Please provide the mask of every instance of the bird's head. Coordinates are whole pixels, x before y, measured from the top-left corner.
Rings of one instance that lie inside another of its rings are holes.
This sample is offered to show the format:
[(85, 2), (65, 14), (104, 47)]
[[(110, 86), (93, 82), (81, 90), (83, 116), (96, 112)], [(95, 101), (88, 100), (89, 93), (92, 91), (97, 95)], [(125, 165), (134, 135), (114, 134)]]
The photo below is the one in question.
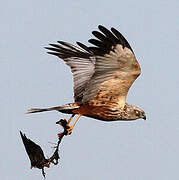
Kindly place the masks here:
[(128, 104), (127, 110), (130, 117), (128, 117), (132, 120), (138, 119), (142, 118), (142, 119), (146, 120), (146, 116), (144, 111), (138, 107), (137, 106), (129, 105)]

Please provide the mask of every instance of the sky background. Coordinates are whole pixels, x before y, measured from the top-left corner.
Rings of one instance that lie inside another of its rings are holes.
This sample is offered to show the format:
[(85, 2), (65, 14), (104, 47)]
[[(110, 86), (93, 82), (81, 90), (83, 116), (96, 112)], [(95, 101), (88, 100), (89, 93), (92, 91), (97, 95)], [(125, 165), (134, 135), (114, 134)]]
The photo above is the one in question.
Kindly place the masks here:
[(77, 40), (87, 44), (87, 40), (92, 37), (91, 31), (96, 30), (100, 23), (108, 28), (114, 27), (120, 31), (130, 43), (141, 66), (142, 73), (132, 86), (128, 95), (127, 102), (138, 106), (145, 110), (147, 117), (147, 121), (140, 120), (127, 122), (115, 122), (107, 123), (85, 117), (81, 117), (71, 136), (65, 137), (61, 145), (60, 156), (60, 165), (46, 169), (46, 179), (51, 180), (59, 179), (68, 180), (77, 180), (81, 179), (90, 180), (114, 180), (118, 179), (125, 180), (179, 180), (178, 170), (179, 164), (179, 98), (178, 94), (179, 90), (179, 0), (157, 0), (145, 1), (141, 0), (135, 1), (129, 0), (121, 1), (117, 0), (109, 1), (94, 0), (86, 1), (59, 0), (47, 1), (41, 0), (21, 1), (13, 1), (7, 0), (1, 2), (0, 11), (0, 20), (1, 24), (0, 31), (0, 74), (1, 91), (0, 98), (0, 113), (1, 125), (0, 136), (1, 146), (0, 179), (7, 180), (22, 180), (43, 179), (40, 169), (30, 169), (30, 163), (19, 135), (19, 129), (44, 149), (46, 156), (50, 156), (53, 152), (52, 145), (48, 142), (56, 142), (58, 133), (61, 129), (54, 123), (62, 118), (68, 118), (70, 116), (56, 112), (50, 112), (27, 115), (23, 113), (30, 107), (47, 107), (61, 105), (73, 102), (72, 76), (69, 68), (59, 59), (47, 54), (43, 47), (58, 40), (66, 41), (74, 44)]

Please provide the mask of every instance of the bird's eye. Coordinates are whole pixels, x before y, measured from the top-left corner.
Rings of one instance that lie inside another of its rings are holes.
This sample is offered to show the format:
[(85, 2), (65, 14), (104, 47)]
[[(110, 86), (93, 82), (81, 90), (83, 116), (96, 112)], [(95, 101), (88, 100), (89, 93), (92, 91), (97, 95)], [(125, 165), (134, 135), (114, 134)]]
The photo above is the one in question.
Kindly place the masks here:
[(136, 110), (135, 112), (137, 116), (138, 115), (140, 114), (139, 111)]

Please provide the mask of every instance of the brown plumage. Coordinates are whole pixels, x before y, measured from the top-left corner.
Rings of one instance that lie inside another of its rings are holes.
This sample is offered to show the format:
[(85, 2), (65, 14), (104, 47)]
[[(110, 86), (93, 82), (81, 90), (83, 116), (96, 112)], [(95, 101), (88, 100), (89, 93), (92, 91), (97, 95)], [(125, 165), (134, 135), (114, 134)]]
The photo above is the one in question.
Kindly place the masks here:
[[(27, 113), (32, 113), (53, 110), (59, 111), (63, 113), (73, 114), (78, 114), (77, 119), (82, 115), (106, 121), (123, 120), (133, 120), (141, 118), (146, 119), (144, 111), (137, 107), (126, 103), (126, 97), (129, 89), (141, 72), (140, 66), (137, 61), (130, 45), (120, 32), (111, 27), (111, 31), (100, 25), (98, 27), (101, 32), (93, 31), (92, 34), (98, 39), (90, 39), (89, 42), (95, 46), (88, 47), (78, 41), (77, 43), (81, 48), (62, 41), (58, 41), (58, 44), (49, 44), (52, 46), (45, 49), (51, 50), (48, 53), (56, 56), (64, 60), (66, 64), (70, 67), (73, 74), (74, 84), (74, 99), (75, 103), (72, 103), (61, 106), (43, 109), (29, 109)], [(73, 127), (77, 120), (76, 119), (72, 127)], [(70, 123), (72, 117), (71, 117), (68, 123)]]

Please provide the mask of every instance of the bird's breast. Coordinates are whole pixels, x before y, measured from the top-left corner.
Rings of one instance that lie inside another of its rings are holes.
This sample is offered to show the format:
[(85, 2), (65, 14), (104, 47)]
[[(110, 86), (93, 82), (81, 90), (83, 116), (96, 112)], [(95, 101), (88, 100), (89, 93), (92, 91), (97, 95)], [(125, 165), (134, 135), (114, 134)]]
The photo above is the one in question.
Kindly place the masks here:
[(87, 104), (86, 105), (82, 105), (77, 109), (74, 110), (73, 113), (78, 114), (80, 114), (84, 116), (90, 117), (101, 120), (106, 121), (113, 121), (123, 119), (123, 117), (122, 117), (124, 112), (123, 111), (121, 108), (116, 108), (112, 106), (95, 106)]

